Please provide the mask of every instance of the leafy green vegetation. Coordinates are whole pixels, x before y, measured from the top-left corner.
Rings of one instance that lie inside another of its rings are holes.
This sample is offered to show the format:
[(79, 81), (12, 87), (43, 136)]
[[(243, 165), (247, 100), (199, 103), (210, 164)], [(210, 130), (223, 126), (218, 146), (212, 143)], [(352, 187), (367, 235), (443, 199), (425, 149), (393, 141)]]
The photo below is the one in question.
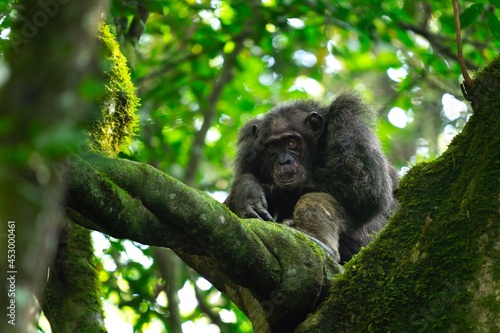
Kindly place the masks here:
[[(105, 11), (99, 39), (106, 50), (107, 61), (102, 68), (106, 76), (105, 97), (100, 98), (101, 112), (89, 135), (94, 150), (150, 164), (189, 185), (220, 197), (230, 185), (237, 131), (246, 121), (263, 113), (280, 101), (312, 97), (326, 103), (342, 91), (356, 88), (378, 112), (378, 133), (386, 153), (402, 174), (418, 162), (431, 161), (445, 151), (453, 136), (463, 129), (472, 112), (462, 95), (459, 85), (462, 80), (456, 54), (455, 28), (451, 3), (440, 1), (391, 0), (387, 1), (285, 1), (271, 0), (255, 1), (191, 0), (123, 1), (113, 0)], [(97, 263), (105, 297), (106, 325), (110, 332), (182, 332), (200, 332), (202, 328), (210, 332), (252, 332), (250, 322), (227, 298), (177, 258), (171, 251), (107, 237), (94, 232)], [(468, 69), (475, 72), (500, 52), (500, 2), (495, 0), (460, 1), (464, 55)], [(14, 37), (10, 32), (16, 18), (22, 23), (33, 21), (15, 1), (1, 0), (0, 5), (0, 87), (7, 83), (11, 74), (8, 60), (15, 56), (13, 49)], [(435, 269), (429, 262), (430, 244), (425, 237), (415, 238), (421, 231), (421, 225), (408, 225), (389, 230), (382, 237), (397, 236), (398, 228), (404, 228), (409, 241), (415, 243), (414, 256), (427, 266), (426, 272)], [(457, 280), (440, 280), (412, 287), (411, 295), (417, 298), (434, 288), (436, 300), (455, 296)], [(96, 81), (87, 79), (78, 92), (84, 96), (96, 97)], [(15, 133), (11, 118), (0, 118), (0, 135)], [(434, 328), (439, 331), (440, 324), (449, 309), (430, 314)], [(405, 283), (387, 276), (375, 287), (389, 289), (392, 285)], [(441, 197), (453, 190), (442, 183), (442, 192), (429, 199), (429, 208)], [(422, 164), (404, 181), (412, 184), (426, 164)], [(374, 325), (387, 319), (373, 312)], [(384, 308), (394, 298), (376, 300)], [(493, 300), (483, 299), (484, 307), (495, 307)], [(39, 4), (33, 4), (32, 14), (43, 11)], [(23, 152), (23, 161), (29, 158), (28, 152), (19, 149), (14, 155)], [(338, 278), (337, 284), (348, 284), (346, 276)], [(382, 266), (373, 275), (384, 276)], [(48, 331), (47, 325), (42, 318), (41, 329)], [(405, 262), (400, 271), (413, 264)], [(457, 250), (465, 242), (459, 239)], [(466, 265), (478, 265), (472, 260)]]
[[(350, 89), (359, 90), (379, 113), (378, 132), (386, 152), (399, 168), (410, 166), (419, 161), (431, 159), (443, 152), (452, 136), (462, 129), (470, 114), (470, 108), (458, 101), (463, 100), (459, 87), (460, 71), (456, 60), (452, 3), (408, 1), (372, 1), (302, 2), (298, 1), (226, 2), (156, 1), (139, 7), (134, 2), (127, 6), (114, 0), (110, 16), (124, 51), (131, 61), (132, 75), (142, 101), (140, 137), (129, 147), (128, 158), (151, 163), (167, 173), (207, 191), (213, 192), (226, 190), (229, 182), (237, 130), (245, 121), (264, 112), (277, 102), (297, 98), (315, 98), (327, 102), (340, 91)], [(499, 52), (500, 45), (491, 15), (496, 18), (499, 12), (494, 3), (480, 2), (461, 2), (465, 56), (470, 70), (476, 69)], [(204, 313), (196, 311), (184, 318), (188, 321), (205, 317)], [(134, 26), (145, 21), (145, 26), (139, 35)], [(399, 114), (400, 122), (390, 119)], [(143, 301), (143, 294), (138, 294), (137, 301)]]

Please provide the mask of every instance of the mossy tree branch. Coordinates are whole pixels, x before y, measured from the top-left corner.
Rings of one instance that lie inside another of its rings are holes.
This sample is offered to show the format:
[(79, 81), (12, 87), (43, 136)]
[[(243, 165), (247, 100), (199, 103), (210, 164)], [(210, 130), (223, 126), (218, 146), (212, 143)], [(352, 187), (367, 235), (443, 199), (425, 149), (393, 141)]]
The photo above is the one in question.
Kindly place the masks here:
[[(235, 289), (235, 285), (248, 290), (261, 308), (259, 317), (267, 316), (266, 320), (272, 328), (284, 325), (283, 316), (295, 318), (290, 324), (293, 328), (324, 299), (330, 281), (337, 268), (327, 254), (308, 238), (296, 231), (281, 225), (255, 220), (240, 220), (226, 208), (203, 192), (191, 188), (150, 166), (130, 161), (88, 155), (83, 159), (77, 157), (72, 165), (68, 198), (68, 215), (76, 222), (84, 226), (101, 231), (118, 238), (126, 238), (146, 244), (172, 248), (186, 261), (223, 291)], [(234, 300), (251, 318), (250, 309), (243, 303), (248, 302), (249, 295), (246, 291), (245, 301)], [(270, 306), (272, 304), (272, 313), (265, 313)]]

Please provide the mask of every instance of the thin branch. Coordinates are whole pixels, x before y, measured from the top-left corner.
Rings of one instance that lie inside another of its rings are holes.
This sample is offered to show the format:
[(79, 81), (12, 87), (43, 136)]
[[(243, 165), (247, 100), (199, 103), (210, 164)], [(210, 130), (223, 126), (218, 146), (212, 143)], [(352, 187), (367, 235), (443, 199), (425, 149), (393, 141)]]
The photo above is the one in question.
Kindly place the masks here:
[(475, 84), (471, 77), (469, 76), (466, 64), (463, 56), (462, 45), (461, 30), (460, 25), (459, 10), (457, 0), (452, 0), (454, 12), (455, 25), (456, 31), (456, 35), (457, 49), (458, 59), (463, 77), (464, 77), (463, 88), (464, 97), (468, 100), (470, 100), (470, 96), (474, 93), (475, 88)]
[(180, 64), (188, 62), (197, 58), (200, 55), (192, 53), (188, 53), (190, 54), (180, 56), (176, 59), (172, 60), (173, 57), (168, 57), (168, 59), (163, 59), (162, 61), (163, 67), (155, 71), (143, 76), (136, 79), (135, 82), (140, 88), (140, 89), (145, 90), (144, 85), (146, 85), (151, 81), (159, 77), (161, 77), (176, 69)]
[(209, 317), (212, 322), (213, 323), (219, 327), (220, 327), (224, 324), (223, 323), (218, 313), (214, 312), (212, 309), (211, 305), (206, 303), (205, 299), (202, 294), (200, 289), (196, 284), (196, 275), (193, 270), (189, 270), (188, 274), (191, 281), (193, 281), (193, 285), (195, 293), (195, 296), (198, 302), (200, 309)]
[(180, 301), (177, 293), (182, 287), (182, 273), (181, 269), (182, 261), (170, 250), (163, 248), (155, 247), (154, 250), (155, 260), (158, 265), (159, 271), (162, 277), (167, 283), (164, 289), (167, 295), (169, 315), (168, 320), (170, 324), (171, 333), (182, 333), (182, 329), (181, 325), (182, 321), (179, 305)]
[(145, 29), (146, 22), (149, 16), (149, 12), (145, 4), (141, 2), (138, 2), (137, 7), (137, 13), (134, 17), (131, 23), (128, 31), (126, 35), (128, 39), (132, 41), (134, 45), (137, 44)]
[[(401, 22), (397, 25), (401, 28), (410, 31), (423, 37), (431, 44), (434, 49), (443, 55), (451, 59), (455, 59), (456, 56), (452, 49), (445, 44), (445, 40), (431, 33), (427, 29), (410, 24)], [(475, 69), (479, 68), (475, 64), (469, 61), (464, 60), (468, 68)]]

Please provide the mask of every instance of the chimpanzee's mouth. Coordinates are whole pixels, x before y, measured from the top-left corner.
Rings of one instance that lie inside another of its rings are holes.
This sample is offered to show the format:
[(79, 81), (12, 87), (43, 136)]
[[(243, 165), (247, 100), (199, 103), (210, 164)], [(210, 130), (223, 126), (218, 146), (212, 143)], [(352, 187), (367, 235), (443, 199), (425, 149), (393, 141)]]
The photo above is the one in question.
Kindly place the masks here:
[(285, 187), (298, 186), (301, 182), (303, 177), (303, 173), (298, 167), (284, 166), (275, 168), (275, 175), (274, 179), (277, 186), (280, 187)]

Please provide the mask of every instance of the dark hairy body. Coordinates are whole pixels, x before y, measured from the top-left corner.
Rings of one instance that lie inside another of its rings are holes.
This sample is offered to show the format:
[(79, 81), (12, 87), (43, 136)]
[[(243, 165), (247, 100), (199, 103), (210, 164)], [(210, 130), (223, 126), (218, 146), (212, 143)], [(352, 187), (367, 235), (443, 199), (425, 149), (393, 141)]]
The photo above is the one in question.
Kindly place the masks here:
[(240, 131), (238, 140), (233, 183), (225, 204), (241, 218), (255, 218), (282, 223), (302, 231), (326, 248), (338, 262), (342, 263), (348, 260), (371, 240), (372, 235), (383, 228), (389, 215), (396, 205), (393, 193), (397, 186), (397, 176), (395, 170), (388, 162), (381, 149), (379, 141), (370, 125), (374, 120), (373, 112), (356, 93), (345, 93), (340, 95), (329, 105), (325, 106), (313, 101), (297, 101), (275, 107), (262, 118), (250, 121)]

